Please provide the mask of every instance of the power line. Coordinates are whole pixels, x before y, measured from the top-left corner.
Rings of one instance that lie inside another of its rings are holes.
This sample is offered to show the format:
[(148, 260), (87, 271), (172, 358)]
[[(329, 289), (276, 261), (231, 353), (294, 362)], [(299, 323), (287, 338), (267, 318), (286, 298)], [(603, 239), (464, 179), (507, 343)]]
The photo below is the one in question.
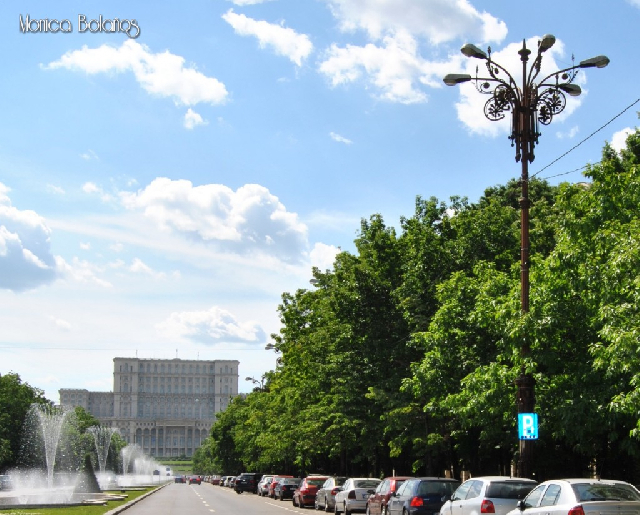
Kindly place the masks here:
[[(621, 116), (632, 107), (640, 101), (640, 97), (620, 112), (599, 128), (593, 132), (581, 141), (547, 165), (532, 175), (531, 174), (531, 179), (543, 171), (551, 166), (574, 150), (578, 147), (583, 143), (592, 137), (614, 121), (616, 119)], [(571, 172), (567, 172), (560, 174), (552, 176), (546, 177), (544, 179), (555, 177), (561, 175), (565, 175), (579, 170), (581, 169), (576, 169)]]

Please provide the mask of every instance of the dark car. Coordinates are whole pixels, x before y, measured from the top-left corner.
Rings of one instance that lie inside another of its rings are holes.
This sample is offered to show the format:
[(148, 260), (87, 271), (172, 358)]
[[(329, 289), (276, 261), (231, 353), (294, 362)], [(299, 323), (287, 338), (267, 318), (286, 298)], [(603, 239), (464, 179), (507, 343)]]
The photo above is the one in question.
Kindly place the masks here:
[(199, 476), (190, 476), (188, 479), (188, 483), (189, 485), (194, 484), (200, 485), (201, 483), (201, 477)]
[(416, 478), (406, 480), (394, 494), (389, 499), (387, 506), (387, 511), (388, 515), (431, 515), (438, 513), (445, 502), (449, 499), (460, 484), (457, 480), (445, 478), (437, 478), (430, 477), (426, 478)]
[(335, 495), (341, 486), (343, 485), (347, 478), (343, 476), (333, 476), (328, 478), (318, 490), (316, 494), (315, 507), (318, 510), (322, 509), (328, 512), (333, 512), (335, 505)]
[(413, 478), (409, 476), (391, 476), (384, 479), (376, 489), (374, 494), (369, 497), (366, 507), (367, 514), (372, 515), (386, 515), (387, 511), (387, 505), (390, 498), (406, 480)]
[(276, 475), (278, 476), (274, 476), (272, 481), (268, 486), (268, 496), (271, 498), (275, 498), (275, 489), (278, 483), (285, 478), (291, 478), (294, 476), (286, 475)]
[(176, 483), (186, 483), (186, 479), (184, 476), (178, 475), (179, 476), (175, 476), (174, 481)]
[(245, 492), (257, 493), (257, 486), (263, 474), (255, 473), (243, 473), (237, 477), (234, 486), (234, 490), (239, 494)]
[(298, 487), (302, 479), (300, 478), (282, 478), (275, 487), (274, 492), (274, 498), (281, 500), (288, 499), (292, 499), (294, 492)]
[(294, 506), (299, 507), (314, 506), (317, 491), (324, 483), (329, 478), (326, 476), (306, 476), (300, 483), (297, 489), (294, 491), (292, 501)]

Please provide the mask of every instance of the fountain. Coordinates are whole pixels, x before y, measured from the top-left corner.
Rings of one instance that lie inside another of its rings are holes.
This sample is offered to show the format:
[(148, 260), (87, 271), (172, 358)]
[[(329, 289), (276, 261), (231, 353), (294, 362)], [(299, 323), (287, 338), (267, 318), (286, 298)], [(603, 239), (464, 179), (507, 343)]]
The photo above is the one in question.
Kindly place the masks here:
[(93, 435), (96, 451), (98, 458), (98, 462), (101, 474), (105, 473), (106, 462), (112, 437), (117, 431), (117, 429), (101, 426), (90, 426), (87, 431)]

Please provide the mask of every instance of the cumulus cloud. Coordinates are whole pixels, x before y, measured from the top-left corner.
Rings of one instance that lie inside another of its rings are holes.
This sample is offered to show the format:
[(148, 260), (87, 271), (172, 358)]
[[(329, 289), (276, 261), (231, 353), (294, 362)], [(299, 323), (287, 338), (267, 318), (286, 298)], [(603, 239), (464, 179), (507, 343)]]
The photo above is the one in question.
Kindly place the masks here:
[(30, 210), (19, 210), (12, 206), (8, 194), (10, 189), (0, 182), (0, 288), (7, 289), (17, 292), (32, 289), (51, 282), (56, 279), (58, 275), (55, 259), (51, 252), (50, 243), (51, 232), (44, 219), (35, 212)]
[(217, 246), (220, 250), (244, 254), (268, 254), (286, 262), (297, 263), (302, 260), (307, 244), (307, 227), (299, 221), (297, 214), (288, 212), (282, 203), (264, 187), (256, 184), (245, 185), (234, 191), (224, 185), (210, 184), (195, 186), (188, 180), (173, 180), (166, 178), (157, 178), (144, 189), (137, 192), (124, 192), (120, 194), (123, 205), (128, 209), (140, 210), (163, 230), (179, 233), (197, 241)]
[(184, 127), (190, 130), (197, 126), (202, 125), (206, 125), (209, 123), (203, 119), (201, 115), (189, 108), (186, 113), (184, 117)]
[(342, 143), (349, 145), (351, 145), (353, 142), (347, 138), (344, 137), (334, 132), (330, 132), (329, 137), (333, 140), (337, 142)]
[(332, 269), (336, 255), (341, 252), (340, 248), (322, 243), (316, 243), (310, 253), (310, 259), (311, 265), (316, 267), (322, 271)]
[(54, 194), (59, 195), (64, 195), (65, 193), (64, 189), (61, 187), (49, 184), (47, 184), (47, 191)]
[(462, 38), (472, 41), (485, 43), (502, 41), (507, 36), (507, 28), (505, 23), (485, 12), (479, 12), (466, 0), (426, 0), (418, 2), (414, 0), (325, 0), (344, 31), (365, 30), (373, 40), (381, 39), (385, 34), (405, 31), (427, 39), (434, 45)]
[(167, 276), (164, 273), (155, 271), (141, 260), (140, 258), (134, 258), (131, 264), (128, 269), (132, 272), (136, 274), (140, 274), (149, 276), (158, 279), (163, 279)]
[(263, 21), (255, 20), (244, 15), (235, 13), (231, 8), (222, 17), (234, 30), (238, 34), (244, 36), (253, 36), (257, 38), (261, 48), (270, 47), (279, 55), (285, 56), (298, 66), (301, 66), (303, 60), (311, 53), (313, 46), (308, 36), (303, 34), (299, 34), (292, 29)]
[(55, 257), (57, 272), (58, 270), (59, 277), (81, 283), (90, 284), (94, 284), (103, 288), (111, 288), (112, 284), (98, 276), (105, 270), (87, 261), (79, 259), (75, 256), (70, 263), (66, 261), (60, 256)]
[(457, 39), (465, 39), (477, 42), (500, 42), (507, 36), (506, 24), (487, 13), (478, 11), (466, 0), (426, 0), (419, 2), (412, 0), (325, 0), (344, 31), (364, 31), (371, 42), (365, 45), (351, 45), (341, 46), (334, 44), (327, 50), (319, 67), (319, 71), (328, 77), (334, 86), (362, 80), (374, 92), (373, 96), (382, 100), (407, 104), (424, 102), (428, 99), (423, 87), (442, 87), (441, 77), (453, 68), (459, 60), (459, 56), (449, 58), (447, 62), (439, 62), (421, 56), (420, 42), (425, 41), (434, 46)]
[(51, 316), (48, 316), (49, 321), (58, 329), (62, 330), (63, 331), (70, 331), (72, 327), (70, 323), (65, 320), (49, 315)]
[(257, 323), (250, 321), (242, 323), (238, 321), (234, 315), (223, 309), (215, 306), (206, 311), (174, 312), (164, 321), (156, 325), (157, 332), (170, 339), (185, 338), (202, 344), (229, 343), (263, 343), (266, 338), (265, 332)]
[[(185, 58), (168, 52), (154, 53), (145, 45), (140, 44), (133, 40), (127, 40), (118, 49), (105, 44), (97, 48), (90, 48), (83, 46), (81, 50), (67, 52), (61, 58), (46, 65), (45, 69), (66, 69), (83, 71), (88, 74), (132, 72), (136, 80), (144, 90), (153, 95), (172, 98), (176, 104), (190, 106), (200, 103), (219, 104), (224, 102), (228, 95), (225, 85), (213, 77), (208, 77), (193, 67), (185, 66)], [(85, 155), (91, 157), (90, 153)]]
[(82, 187), (82, 192), (89, 194), (96, 194), (100, 197), (103, 202), (109, 202), (115, 199), (112, 196), (104, 191), (102, 187), (99, 186), (92, 182), (86, 182)]
[(628, 136), (635, 131), (630, 128), (625, 128), (613, 134), (610, 144), (612, 148), (618, 152), (626, 148), (626, 141)]
[(579, 126), (575, 126), (571, 128), (566, 132), (557, 131), (556, 136), (560, 139), (566, 139), (564, 138), (573, 139), (579, 132)]

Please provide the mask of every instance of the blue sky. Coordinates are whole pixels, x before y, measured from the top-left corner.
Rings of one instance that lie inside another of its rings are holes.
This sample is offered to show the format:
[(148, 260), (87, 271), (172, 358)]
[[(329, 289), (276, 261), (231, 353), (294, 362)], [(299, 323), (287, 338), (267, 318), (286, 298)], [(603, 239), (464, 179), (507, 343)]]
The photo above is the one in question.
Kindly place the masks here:
[[(441, 80), (448, 72), (473, 72), (480, 61), (467, 59), (458, 51), (465, 42), (492, 49), (494, 59), (518, 76), (521, 41), (533, 49), (544, 34), (553, 33), (558, 41), (545, 55), (542, 70), (550, 72), (603, 53), (612, 60), (608, 68), (582, 70), (576, 79), (583, 91), (543, 131), (530, 172), (534, 174), (594, 132), (638, 99), (639, 70), (632, 53), (639, 44), (640, 0), (583, 0), (523, 2), (452, 0), (217, 0), (181, 2), (6, 1), (0, 4), (0, 250), (0, 373), (14, 371), (56, 401), (59, 387), (111, 390), (113, 357), (239, 359), (241, 391), (251, 390), (245, 376), (257, 377), (274, 367), (276, 355), (263, 349), (279, 326), (277, 308), (282, 292), (310, 287), (311, 267), (330, 268), (337, 249), (352, 250), (360, 219), (379, 212), (389, 225), (397, 226), (401, 216), (412, 216), (416, 195), (444, 200), (457, 194), (476, 201), (486, 188), (520, 175), (505, 123), (487, 121), (483, 114), (484, 97), (469, 84), (450, 89)], [(638, 124), (637, 104), (541, 174), (553, 183), (584, 180), (577, 168), (598, 161), (605, 141), (621, 146), (624, 133)]]

